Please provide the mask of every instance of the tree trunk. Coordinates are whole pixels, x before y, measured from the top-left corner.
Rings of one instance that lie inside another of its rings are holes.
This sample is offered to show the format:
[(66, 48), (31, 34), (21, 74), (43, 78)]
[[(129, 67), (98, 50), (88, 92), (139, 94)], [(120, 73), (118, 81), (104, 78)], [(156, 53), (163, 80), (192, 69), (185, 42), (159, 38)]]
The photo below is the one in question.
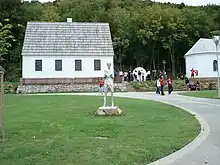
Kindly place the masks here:
[(121, 72), (122, 70), (122, 51), (120, 47), (119, 54), (119, 66)]
[(171, 55), (173, 59), (171, 62), (172, 62), (172, 75), (175, 76), (176, 76), (176, 72), (175, 63), (174, 55)]
[(120, 71), (122, 71), (122, 63), (120, 59), (119, 62)]
[(160, 57), (159, 59), (160, 55), (159, 57), (159, 51), (157, 51), (158, 64), (157, 70), (158, 69), (160, 68)]
[(176, 70), (175, 63), (175, 59), (174, 52), (170, 51), (171, 63), (172, 68), (171, 66), (172, 72), (172, 76), (176, 76)]
[(173, 40), (171, 47), (169, 50), (171, 60), (171, 64), (172, 68), (171, 66), (172, 72), (172, 76), (176, 76), (176, 68), (175, 63), (176, 65), (175, 56), (175, 40)]
[(154, 71), (156, 67), (155, 66), (155, 53), (154, 49), (155, 51), (155, 46), (153, 42), (152, 47), (152, 59), (153, 65), (153, 69)]

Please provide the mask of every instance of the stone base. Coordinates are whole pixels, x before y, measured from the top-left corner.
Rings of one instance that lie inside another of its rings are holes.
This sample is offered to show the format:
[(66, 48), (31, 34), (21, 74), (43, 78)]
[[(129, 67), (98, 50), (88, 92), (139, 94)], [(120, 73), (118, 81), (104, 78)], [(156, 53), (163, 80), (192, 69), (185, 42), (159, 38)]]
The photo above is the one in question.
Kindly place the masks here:
[(117, 106), (114, 107), (108, 106), (104, 107), (99, 107), (99, 108), (95, 113), (95, 115), (102, 116), (118, 116), (122, 114), (122, 110), (117, 107)]

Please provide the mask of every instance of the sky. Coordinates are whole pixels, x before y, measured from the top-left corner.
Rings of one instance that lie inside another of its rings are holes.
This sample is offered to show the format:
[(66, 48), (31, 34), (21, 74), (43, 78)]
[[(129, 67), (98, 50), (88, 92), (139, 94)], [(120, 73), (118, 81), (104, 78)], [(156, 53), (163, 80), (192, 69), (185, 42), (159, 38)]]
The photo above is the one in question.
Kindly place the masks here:
[[(187, 5), (197, 6), (202, 5), (212, 4), (216, 4), (220, 5), (220, 0), (154, 0), (152, 1), (161, 2), (166, 2), (177, 3), (179, 4), (183, 2)], [(55, 0), (39, 0), (37, 1), (44, 2), (53, 1)]]

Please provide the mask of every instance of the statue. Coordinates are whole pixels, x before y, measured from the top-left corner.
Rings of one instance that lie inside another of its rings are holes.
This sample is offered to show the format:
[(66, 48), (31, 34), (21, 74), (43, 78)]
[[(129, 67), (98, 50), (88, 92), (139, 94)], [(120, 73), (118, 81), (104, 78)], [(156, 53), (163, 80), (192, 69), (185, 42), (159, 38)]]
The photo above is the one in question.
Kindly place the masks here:
[[(107, 63), (107, 67), (104, 71), (104, 102), (102, 107), (98, 107), (100, 108), (96, 111), (95, 115), (106, 116), (121, 115), (123, 111), (116, 106), (114, 106), (114, 95), (113, 97), (114, 89), (114, 69), (110, 67), (113, 65), (111, 63)], [(111, 92), (111, 106), (106, 106), (106, 102), (108, 90), (109, 91)]]
[(110, 90), (111, 94), (111, 106), (114, 107), (114, 98), (113, 94), (114, 90), (114, 71), (111, 67), (111, 63), (107, 63), (107, 69), (104, 70), (104, 102), (103, 107), (106, 107), (106, 99), (108, 91)]

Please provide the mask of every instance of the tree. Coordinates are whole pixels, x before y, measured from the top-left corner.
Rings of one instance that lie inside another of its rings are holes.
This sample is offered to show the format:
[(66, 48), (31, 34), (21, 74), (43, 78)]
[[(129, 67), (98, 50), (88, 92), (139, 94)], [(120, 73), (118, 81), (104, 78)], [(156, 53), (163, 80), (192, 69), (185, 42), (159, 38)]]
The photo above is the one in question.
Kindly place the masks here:
[(122, 69), (122, 62), (125, 56), (126, 56), (125, 53), (125, 52), (129, 45), (129, 41), (128, 39), (124, 39), (124, 40), (119, 37), (120, 38), (115, 37), (113, 41), (113, 45), (115, 50), (116, 50), (116, 54), (115, 58), (119, 64), (119, 67), (121, 71)]
[(113, 44), (116, 56), (115, 60), (119, 65), (120, 70), (122, 70), (122, 62), (124, 58), (126, 55), (127, 49), (129, 45), (129, 40), (130, 24), (130, 14), (128, 10), (123, 8), (117, 7), (116, 8), (110, 9), (108, 11), (108, 18), (110, 22), (111, 27), (113, 36)]
[(53, 5), (48, 5), (43, 8), (42, 13), (41, 21), (56, 22), (60, 20), (60, 16), (59, 16), (57, 7)]
[(142, 26), (137, 33), (139, 38), (142, 42), (144, 46), (148, 48), (150, 44), (151, 50), (151, 55), (152, 59), (153, 69), (154, 71), (156, 69), (155, 58), (155, 48), (160, 39), (160, 34), (162, 29), (164, 29), (164, 27), (162, 25), (162, 15), (163, 11), (161, 7), (162, 6), (157, 5), (147, 6), (146, 10), (142, 11), (141, 17), (141, 21), (144, 21), (140, 23), (142, 24)]
[(13, 25), (9, 24), (9, 19), (5, 19), (4, 22), (5, 23), (7, 24), (2, 24), (0, 21), (0, 57), (2, 60), (3, 56), (3, 55), (7, 54), (9, 50), (9, 49), (12, 45), (11, 44), (12, 41), (15, 41), (15, 39), (10, 30), (11, 30), (12, 26)]
[[(185, 64), (184, 55), (200, 37), (206, 38), (211, 37), (210, 32), (220, 28), (220, 10), (218, 5), (210, 5), (198, 7), (186, 6), (183, 3), (179, 5), (168, 3), (156, 3), (149, 0), (142, 1), (138, 0), (57, 0), (52, 3), (41, 3), (37, 1), (28, 2), (28, 1), (21, 2), (20, 0), (0, 0), (0, 13), (1, 31), (7, 23), (2, 18), (9, 18), (11, 27), (7, 32), (11, 32), (6, 35), (8, 38), (6, 43), (1, 36), (1, 49), (4, 55), (6, 62), (4, 62), (4, 68), (10, 72), (20, 69), (21, 53), (25, 30), (26, 25), (28, 21), (66, 21), (66, 18), (73, 18), (73, 21), (84, 22), (109, 22), (115, 54), (115, 67), (119, 66), (121, 70), (130, 67), (144, 66), (147, 69), (162, 69), (161, 64), (162, 60), (167, 60), (168, 72), (172, 69), (172, 74), (174, 75), (184, 69)], [(0, 34), (6, 34), (4, 29)], [(21, 24), (22, 28), (18, 27), (17, 24)], [(15, 36), (11, 39), (9, 36)], [(157, 61), (158, 67), (155, 66)], [(14, 38), (17, 42), (13, 42)]]
[(180, 41), (185, 39), (187, 36), (187, 34), (185, 32), (185, 28), (184, 21), (183, 19), (181, 10), (180, 10), (176, 8), (168, 8), (163, 12), (166, 14), (164, 18), (164, 31), (162, 39), (162, 44), (165, 49), (168, 50), (168, 54), (169, 54), (172, 66), (172, 75), (175, 76), (176, 74), (176, 56), (175, 58), (176, 52), (176, 48)]
[(104, 1), (102, 0), (95, 0), (91, 1), (83, 0), (62, 0), (64, 1), (60, 1), (58, 6), (60, 15), (61, 16), (61, 20), (64, 20), (69, 17), (73, 18), (74, 21), (87, 22), (91, 22), (89, 21), (96, 22), (101, 21), (101, 17), (102, 19), (104, 18), (105, 20), (105, 14)]
[(25, 15), (25, 19), (26, 23), (28, 21), (40, 21), (42, 17), (43, 11), (43, 5), (40, 3), (33, 3), (25, 2), (22, 7), (23, 7), (23, 8)]

